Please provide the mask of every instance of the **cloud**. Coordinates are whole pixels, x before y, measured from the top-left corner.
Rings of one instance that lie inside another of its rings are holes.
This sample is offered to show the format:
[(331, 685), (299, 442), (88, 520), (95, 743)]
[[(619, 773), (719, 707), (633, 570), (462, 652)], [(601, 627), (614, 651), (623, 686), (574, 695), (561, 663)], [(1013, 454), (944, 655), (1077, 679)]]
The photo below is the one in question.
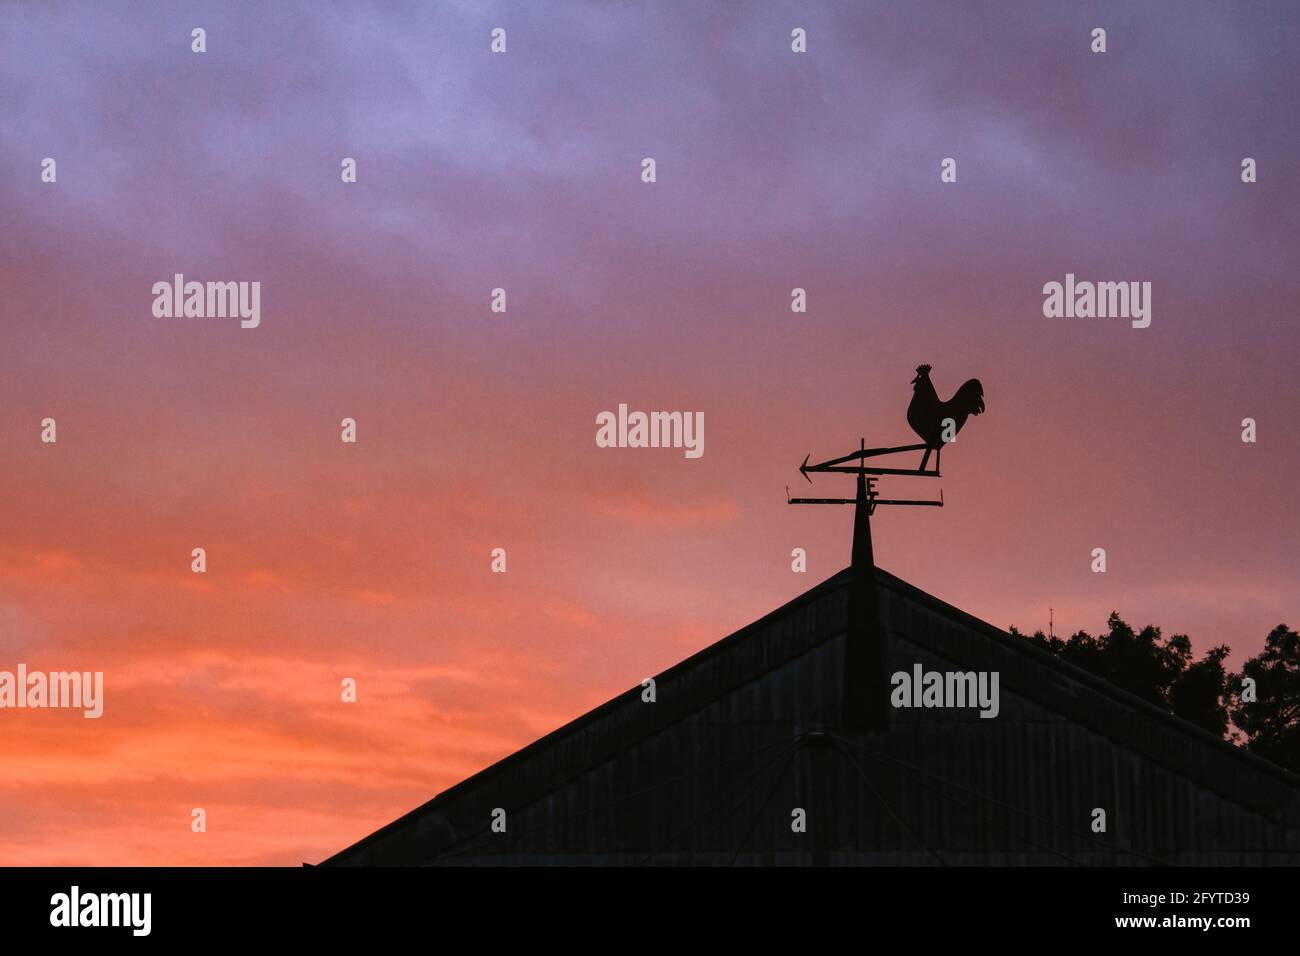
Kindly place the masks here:
[[(5, 661), (106, 671), (106, 717), (8, 712), (0, 862), (295, 862), (323, 857), (484, 765), (767, 612), (848, 563), (848, 513), (784, 504), (804, 453), (833, 456), (867, 441), (905, 442), (909, 370), (927, 361), (944, 393), (972, 374), (984, 380), (989, 407), (945, 458), (945, 508), (878, 514), (872, 528), (881, 565), (984, 619), (1030, 627), (1056, 606), (1059, 628), (1097, 626), (1111, 609), (1247, 653), (1289, 609), (1297, 520), (1283, 508), (1300, 451), (1284, 438), (1294, 401), (1296, 210), (1294, 4), (1102, 3), (1085, 12), (1040, 4), (802, 5), (810, 54), (789, 54), (790, 12), (781, 5), (482, 4), (349, 6), (324, 18), (312, 3), (204, 7), (209, 53), (188, 52), (196, 12), (166, 4), (23, 6), (7, 8), (0, 82), (12, 94), (0, 134), (0, 283), (13, 344), (0, 359), (0, 651)], [(1039, 289), (1067, 272), (1156, 282), (1151, 330), (1043, 321)], [(703, 459), (596, 448), (593, 415), (618, 404), (704, 411), (710, 425)], [(209, 320), (153, 320), (151, 282), (174, 275), (263, 281), (263, 324), (255, 333)], [(508, 18), (508, 56), (487, 53), (488, 29)], [(1091, 576), (1084, 558), (1098, 544), (1110, 549), (1111, 573)], [(1236, 177), (1242, 155), (1260, 159), (1261, 181), (1247, 188)], [(1085, 49), (1097, 21), (1110, 30), (1104, 58)], [(1243, 447), (1236, 422), (1258, 417), (1261, 442)], [(190, 834), (189, 809), (210, 808), (209, 834)], [(42, 157), (58, 157), (58, 186), (38, 182)], [(958, 184), (937, 183), (943, 156), (959, 159)], [(37, 422), (57, 417), (59, 444), (39, 443)], [(809, 313), (788, 312), (792, 287), (808, 288)], [(356, 446), (338, 442), (344, 415), (360, 422)], [(338, 700), (342, 676), (359, 680), (358, 704)], [(358, 159), (358, 183), (339, 182), (341, 157)], [(642, 157), (658, 159), (659, 183), (639, 182)], [(810, 574), (790, 572), (792, 547), (808, 550)], [(486, 309), (496, 286), (510, 292), (506, 315)], [(208, 573), (190, 573), (193, 547), (208, 549)], [(488, 569), (496, 546), (510, 553), (507, 575)]]

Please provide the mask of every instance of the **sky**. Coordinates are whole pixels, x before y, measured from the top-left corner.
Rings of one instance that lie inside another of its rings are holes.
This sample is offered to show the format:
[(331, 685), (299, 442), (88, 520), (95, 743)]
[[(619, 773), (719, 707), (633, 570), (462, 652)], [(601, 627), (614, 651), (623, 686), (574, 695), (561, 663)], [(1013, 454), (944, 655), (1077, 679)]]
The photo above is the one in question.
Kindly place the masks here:
[[(106, 703), (98, 721), (69, 710), (0, 710), (0, 864), (301, 864), (328, 856), (485, 766), (774, 609), (848, 565), (849, 509), (787, 507), (784, 490), (849, 495), (849, 481), (801, 482), (798, 463), (913, 440), (905, 418), (915, 366), (928, 363), (941, 397), (978, 376), (988, 405), (946, 452), (941, 481), (881, 479), (890, 497), (945, 496), (944, 509), (880, 509), (872, 523), (879, 566), (998, 627), (1103, 630), (1108, 613), (1190, 636), (1196, 653), (1225, 642), (1236, 667), (1297, 612), (1300, 239), (1299, 8), (1292, 3), (555, 3), (0, 3), (0, 669), (103, 671)], [(619, 407), (703, 412), (706, 452), (596, 447), (596, 415)], [(261, 282), (261, 323), (154, 316), (152, 286), (179, 273), (196, 280)], [(1070, 273), (1086, 281), (1151, 281), (1152, 322), (1043, 316), (1043, 286)], [(1090, 52), (1092, 28), (1107, 29), (1107, 52)], [(957, 159), (957, 182), (940, 182), (943, 158)], [(491, 572), (491, 549), (506, 549), (507, 573)], [(791, 312), (793, 288), (807, 289), (807, 313)], [(1258, 182), (1241, 182), (1242, 158), (1256, 160)], [(807, 53), (791, 52), (793, 28), (807, 30)], [(494, 27), (506, 29), (506, 53), (489, 51)], [(207, 572), (191, 572), (192, 548), (206, 549)], [(488, 308), (496, 287), (508, 290), (505, 314)], [(341, 181), (342, 158), (357, 160), (357, 182)], [(807, 572), (791, 571), (791, 549), (806, 549)], [(41, 442), (44, 418), (56, 419), (57, 443)], [(205, 28), (207, 52), (191, 52), (193, 28)], [(357, 420), (357, 442), (339, 440), (346, 417)]]

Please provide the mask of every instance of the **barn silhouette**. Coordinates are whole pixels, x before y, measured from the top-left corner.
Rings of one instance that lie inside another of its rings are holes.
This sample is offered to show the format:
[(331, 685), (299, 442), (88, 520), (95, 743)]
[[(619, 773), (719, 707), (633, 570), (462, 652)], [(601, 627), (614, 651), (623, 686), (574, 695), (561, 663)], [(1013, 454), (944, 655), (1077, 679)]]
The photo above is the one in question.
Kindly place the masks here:
[[(654, 703), (645, 702), (639, 685), (485, 769), (327, 860), (329, 866), (547, 864), (656, 865), (1300, 865), (1300, 779), (906, 583), (861, 557), (855, 541), (855, 563), (770, 614), (658, 675)], [(981, 718), (975, 708), (880, 708), (869, 702), (865, 724), (852, 697), (886, 698), (882, 676), (920, 664), (928, 671), (998, 672), (1001, 702), (996, 719)], [(872, 622), (851, 625), (863, 595), (868, 588)], [(491, 827), (495, 809), (505, 810), (505, 832)], [(1095, 809), (1105, 811), (1106, 831), (1094, 831)]]

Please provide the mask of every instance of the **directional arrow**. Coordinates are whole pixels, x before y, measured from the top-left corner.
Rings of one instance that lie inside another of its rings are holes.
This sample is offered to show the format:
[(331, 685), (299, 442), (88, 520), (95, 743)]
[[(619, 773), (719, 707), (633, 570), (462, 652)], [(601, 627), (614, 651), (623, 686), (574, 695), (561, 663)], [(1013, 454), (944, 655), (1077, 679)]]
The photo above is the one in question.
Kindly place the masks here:
[[(822, 462), (811, 463), (811, 451), (797, 468), (806, 481), (813, 483), (812, 474), (819, 473), (857, 474), (860, 486), (865, 479), (867, 491), (864, 500), (869, 506), (868, 515), (878, 505), (917, 505), (943, 507), (942, 488), (939, 500), (889, 499), (877, 497), (874, 483), (879, 476), (941, 477), (937, 465), (934, 470), (879, 467), (868, 467), (868, 461), (877, 457), (915, 451), (930, 451), (925, 443), (874, 448), (866, 448), (864, 439), (858, 451)], [(795, 498), (790, 496), (790, 488), (786, 486), (787, 503), (792, 504), (858, 504), (858, 498)]]

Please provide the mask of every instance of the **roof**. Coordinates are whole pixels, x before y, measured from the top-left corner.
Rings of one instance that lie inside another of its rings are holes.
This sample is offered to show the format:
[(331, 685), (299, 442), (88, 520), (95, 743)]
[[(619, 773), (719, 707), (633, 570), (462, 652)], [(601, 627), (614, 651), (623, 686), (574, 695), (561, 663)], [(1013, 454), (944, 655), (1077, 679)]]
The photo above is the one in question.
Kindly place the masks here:
[[(758, 714), (771, 724), (806, 729), (820, 725), (839, 705), (834, 699), (834, 658), (811, 653), (844, 636), (849, 573), (847, 568), (749, 625), (657, 675), (658, 702), (645, 707), (639, 684), (459, 783), (323, 862), (327, 865), (358, 863), (378, 854), (388, 856), (396, 842), (418, 842), (456, 818), (466, 804), (523, 808), (599, 767), (615, 762), (647, 741), (729, 698), (739, 697), (722, 720), (742, 725)], [(1030, 643), (964, 612), (877, 568), (876, 573), (881, 620), (894, 646), (909, 655), (950, 662), (961, 669), (998, 670), (1003, 691), (1025, 702), (1005, 719), (1040, 724), (1046, 719), (1073, 724), (1247, 810), (1300, 828), (1300, 778), (1152, 705)], [(1004, 759), (1025, 761), (1031, 757), (1002, 755)], [(794, 667), (800, 676), (779, 676)]]

